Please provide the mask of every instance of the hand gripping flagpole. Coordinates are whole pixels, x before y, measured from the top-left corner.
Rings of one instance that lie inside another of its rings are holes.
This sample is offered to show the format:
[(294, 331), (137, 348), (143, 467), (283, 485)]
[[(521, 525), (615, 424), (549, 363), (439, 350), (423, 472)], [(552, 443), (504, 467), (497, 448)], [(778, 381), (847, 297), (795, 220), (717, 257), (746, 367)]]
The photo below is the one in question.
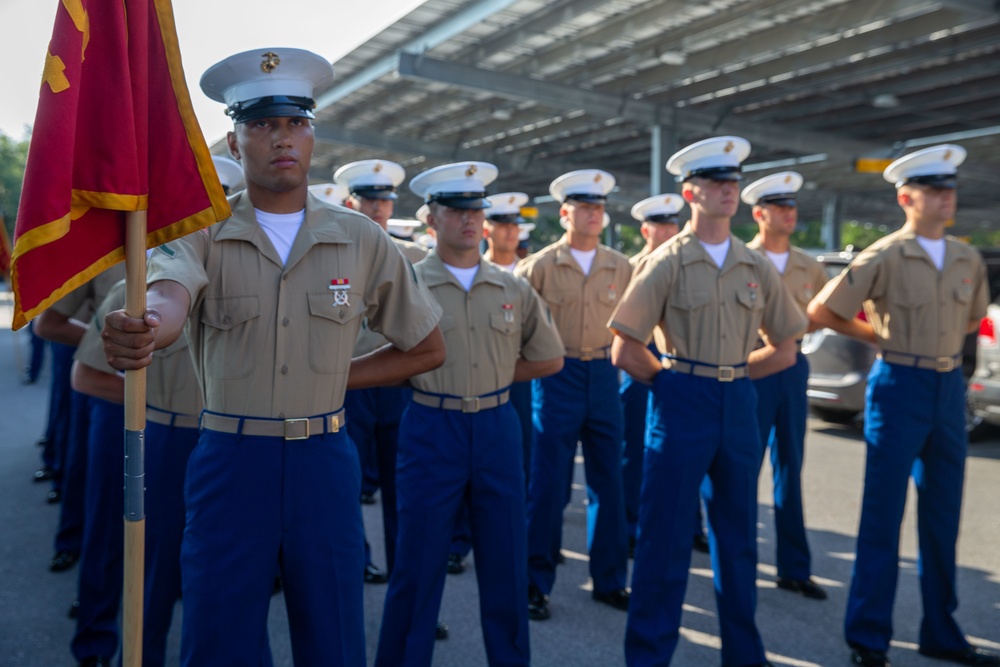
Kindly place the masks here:
[[(122, 618), (123, 656), (122, 667), (142, 667), (143, 598), (145, 530), (144, 487), (145, 464), (144, 457), (144, 440), (146, 393), (146, 368), (125, 371), (124, 514), (124, 578)], [(146, 243), (147, 213), (143, 210), (126, 213), (126, 312), (130, 317), (142, 318), (146, 308)]]

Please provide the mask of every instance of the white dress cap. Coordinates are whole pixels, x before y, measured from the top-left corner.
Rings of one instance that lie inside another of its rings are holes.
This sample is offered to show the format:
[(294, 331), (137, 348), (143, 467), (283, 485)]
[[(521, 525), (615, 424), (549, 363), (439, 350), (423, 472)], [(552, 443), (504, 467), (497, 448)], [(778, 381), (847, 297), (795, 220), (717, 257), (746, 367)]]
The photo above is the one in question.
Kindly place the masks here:
[(370, 159), (350, 163), (342, 166), (334, 172), (333, 178), (336, 183), (346, 185), (351, 193), (369, 199), (396, 199), (395, 190), (405, 179), (405, 171), (402, 166), (392, 161), (377, 159)]
[(965, 160), (967, 153), (963, 147), (955, 144), (945, 144), (927, 148), (902, 157), (891, 163), (884, 171), (883, 175), (886, 181), (893, 183), (898, 188), (907, 183), (925, 184), (934, 187), (951, 189), (956, 187), (957, 167)]
[(553, 180), (549, 187), (550, 195), (561, 204), (570, 198), (593, 203), (604, 203), (608, 194), (614, 189), (616, 182), (615, 178), (608, 172), (597, 169), (584, 169), (566, 173)]
[(213, 155), (212, 158), (221, 184), (226, 189), (227, 193), (232, 193), (236, 191), (238, 186), (242, 184), (244, 179), (242, 167), (239, 163), (232, 159), (227, 157)]
[(487, 197), (491, 205), (487, 214), (487, 218), (496, 222), (502, 222), (515, 223), (519, 222), (521, 208), (528, 202), (529, 198), (527, 194), (519, 192), (508, 192), (494, 195)]
[[(312, 118), (314, 90), (328, 87), (334, 79), (333, 67), (325, 58), (306, 50), (291, 48), (262, 48), (233, 55), (210, 67), (203, 75), (200, 82), (202, 90), (209, 98), (226, 104), (228, 113), (236, 123), (269, 116), (299, 116)], [(260, 98), (277, 98), (264, 101)]]
[(389, 234), (398, 238), (409, 239), (413, 237), (414, 230), (422, 224), (419, 220), (397, 219), (389, 219), (387, 222), (387, 230)]
[(720, 180), (740, 180), (740, 165), (750, 153), (751, 146), (747, 140), (737, 136), (721, 136), (703, 140), (690, 145), (671, 156), (666, 165), (667, 171), (682, 180), (695, 176)]
[(454, 208), (472, 209), (489, 208), (490, 202), (486, 198), (486, 187), (496, 179), (499, 171), (495, 165), (483, 162), (468, 161), (438, 166), (418, 174), (410, 181), (409, 186), (413, 193), (423, 198), (425, 202), (435, 201), (443, 205)]
[(803, 178), (799, 173), (792, 171), (787, 171), (770, 175), (757, 180), (744, 188), (741, 194), (742, 201), (747, 204), (752, 205), (771, 203), (786, 206), (795, 206), (795, 195), (802, 186)]
[(415, 218), (423, 224), (427, 225), (427, 218), (429, 214), (429, 207), (427, 204), (423, 204), (415, 213)]
[(323, 183), (319, 184), (313, 184), (308, 187), (309, 192), (324, 201), (338, 206), (342, 206), (348, 194), (346, 186), (334, 183)]
[(525, 241), (529, 239), (531, 233), (536, 227), (536, 223), (520, 223), (519, 228), (518, 241)]
[(635, 204), (631, 210), (632, 217), (640, 221), (671, 223), (678, 223), (677, 215), (684, 206), (685, 202), (682, 196), (674, 193), (666, 193), (647, 198)]

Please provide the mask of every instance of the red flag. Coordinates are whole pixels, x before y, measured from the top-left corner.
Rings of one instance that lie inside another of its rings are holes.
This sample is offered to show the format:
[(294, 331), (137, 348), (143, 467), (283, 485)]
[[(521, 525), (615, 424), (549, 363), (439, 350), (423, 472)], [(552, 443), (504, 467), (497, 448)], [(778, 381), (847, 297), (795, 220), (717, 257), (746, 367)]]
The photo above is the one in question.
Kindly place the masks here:
[(12, 284), (15, 294), (14, 330), (20, 327), (51, 304), (108, 267), (125, 259), (124, 212), (147, 210), (147, 247), (159, 245), (229, 217), (230, 211), (192, 107), (184, 79), (170, 0), (61, 0), (45, 65), (18, 213), (12, 267)]

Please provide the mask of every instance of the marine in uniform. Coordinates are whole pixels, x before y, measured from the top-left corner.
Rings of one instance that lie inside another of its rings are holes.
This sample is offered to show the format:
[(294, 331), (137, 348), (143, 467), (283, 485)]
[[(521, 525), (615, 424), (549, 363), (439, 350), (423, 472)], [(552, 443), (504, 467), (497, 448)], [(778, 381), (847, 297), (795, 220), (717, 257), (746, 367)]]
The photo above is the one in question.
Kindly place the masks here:
[(442, 595), (451, 530), (462, 506), (467, 506), (476, 560), (484, 641), (489, 665), (529, 665), (524, 481), (519, 426), (508, 396), (511, 383), (554, 373), (562, 367), (564, 350), (545, 304), (527, 283), (481, 258), (479, 251), (483, 228), (486, 186), (496, 178), (496, 166), (478, 161), (438, 166), (414, 177), (409, 187), (429, 203), (428, 224), (437, 231), (437, 249), (415, 267), (419, 280), (429, 288), (444, 310), (441, 323), (448, 359), (443, 367), (411, 378), (413, 397), (400, 425), (397, 483), (399, 498), (399, 550), (408, 556), (398, 560), (388, 586), (376, 664), (381, 667), (430, 666), (432, 658), (434, 625)]
[(533, 424), (535, 432), (528, 505), (529, 610), (532, 620), (544, 620), (550, 616), (548, 599), (555, 582), (563, 516), (578, 443), (582, 443), (587, 484), (588, 546), (594, 599), (622, 610), (627, 609), (630, 591), (626, 588), (627, 550), (621, 470), (622, 413), (618, 396), (618, 375), (610, 361), (611, 332), (606, 328), (607, 319), (628, 284), (632, 269), (625, 256), (598, 243), (604, 225), (604, 203), (615, 182), (613, 175), (595, 168), (566, 173), (553, 181), (549, 192), (560, 204), (560, 218), (567, 232), (563, 238), (519, 263), (514, 273), (527, 279), (549, 306), (566, 349), (565, 365), (557, 375), (533, 380)]
[[(57, 377), (62, 385), (56, 391), (68, 391), (69, 413), (63, 416), (58, 442), (57, 467), (49, 500), (62, 502), (54, 544), (55, 553), (50, 562), (50, 571), (65, 571), (76, 563), (82, 550), (86, 518), (85, 506), (87, 467), (87, 444), (92, 400), (86, 395), (70, 388), (70, 375), (74, 354), (86, 331), (94, 310), (102, 301), (111, 287), (125, 276), (124, 263), (119, 263), (110, 267), (68, 294), (43, 312), (35, 321), (37, 333), (53, 343), (53, 382)], [(71, 617), (75, 616), (79, 605), (75, 601), (70, 610)]]
[[(624, 421), (623, 450), (623, 463), (622, 468), (626, 523), (630, 554), (634, 554), (635, 538), (638, 519), (649, 388), (648, 384), (636, 381), (629, 374), (623, 374), (619, 389)], [(631, 216), (641, 223), (640, 230), (645, 243), (640, 252), (628, 259), (634, 269), (641, 260), (679, 232), (680, 228), (679, 214), (685, 204), (684, 199), (678, 194), (669, 193), (652, 196), (637, 203), (631, 209)], [(649, 343), (652, 354), (658, 354), (654, 342)], [(699, 518), (696, 536), (703, 537)]]
[[(800, 350), (804, 330), (796, 335), (797, 346), (796, 361), (791, 368), (754, 381), (758, 396), (758, 422), (761, 438), (761, 464), (769, 448), (773, 479), (777, 580), (778, 588), (800, 594), (811, 599), (827, 599), (826, 591), (811, 579), (811, 559), (804, 521), (801, 481), (808, 407), (806, 394), (810, 364)], [(804, 181), (798, 172), (780, 172), (755, 181), (742, 190), (741, 199), (752, 208), (752, 214), (759, 227), (759, 233), (747, 246), (763, 255), (774, 265), (799, 308), (804, 314), (809, 302), (828, 281), (822, 265), (813, 257), (790, 244), (790, 238), (797, 224), (797, 193)]]
[[(198, 420), (203, 404), (185, 336), (180, 336), (170, 347), (156, 351), (146, 377), (147, 422), (144, 432), (146, 510), (142, 665), (157, 667), (165, 663), (166, 643), (174, 608), (181, 595), (180, 548), (184, 525), (183, 487), (187, 461), (198, 440)], [(117, 618), (122, 590), (123, 562), (123, 533), (120, 526), (124, 508), (120, 484), (124, 471), (121, 444), (125, 379), (106, 364), (100, 336), (104, 314), (125, 304), (125, 282), (115, 284), (95, 313), (94, 323), (81, 341), (73, 371), (74, 388), (93, 397), (94, 425), (101, 427), (91, 431), (88, 495), (88, 526), (82, 563), (78, 632), (72, 647), (83, 665), (109, 664), (118, 646)], [(270, 650), (266, 650), (264, 664), (270, 664)]]
[[(348, 391), (345, 398), (345, 409), (349, 416), (347, 430), (359, 451), (363, 473), (362, 503), (371, 497), (380, 485), (382, 492), (382, 509), (386, 563), (385, 573), (373, 564), (367, 538), (365, 544), (364, 579), (366, 583), (386, 583), (395, 563), (397, 526), (397, 504), (395, 484), (396, 451), (399, 423), (410, 396), (410, 389), (403, 387), (373, 387)], [(369, 217), (385, 230), (393, 213), (397, 188), (405, 179), (405, 169), (393, 161), (372, 159), (345, 164), (334, 172), (334, 182), (347, 188), (346, 205)], [(385, 337), (371, 330), (363, 320), (354, 355), (361, 356), (377, 350), (388, 342)], [(393, 241), (410, 263), (419, 262), (428, 252), (417, 244), (393, 237)]]
[[(362, 580), (363, 552), (358, 455), (345, 433), (343, 405), (345, 389), (395, 383), (443, 363), (443, 342), (436, 326), (441, 310), (386, 234), (363, 215), (325, 204), (308, 193), (308, 174), (313, 145), (313, 89), (331, 84), (332, 68), (324, 58), (303, 50), (274, 48), (236, 54), (207, 70), (201, 86), (210, 98), (224, 102), (236, 125), (226, 138), (231, 155), (243, 164), (247, 189), (231, 197), (232, 218), (155, 250), (149, 264), (146, 316), (140, 319), (115, 310), (105, 319), (105, 351), (115, 368), (127, 370), (148, 365), (151, 352), (171, 344), (186, 324), (193, 358), (205, 402), (199, 443), (188, 464), (185, 494), (187, 517), (181, 555), (184, 608), (181, 639), (182, 665), (258, 664), (266, 636), (266, 622), (274, 573), (280, 568), (288, 611), (293, 657), (297, 665), (365, 665)], [(351, 359), (362, 318), (393, 343), (363, 358)]]
[[(910, 476), (917, 487), (918, 562), (923, 608), (918, 647), (921, 654), (968, 665), (998, 665), (999, 656), (971, 646), (952, 615), (957, 607), (956, 556), (967, 441), (965, 426), (965, 383), (961, 368), (963, 342), (967, 333), (976, 331), (990, 301), (985, 268), (978, 251), (944, 233), (956, 209), (957, 169), (967, 154), (960, 145), (939, 145), (894, 160), (883, 173), (886, 180), (896, 185), (897, 199), (907, 218), (901, 229), (869, 246), (809, 304), (809, 315), (817, 327), (826, 327), (876, 344), (881, 351), (868, 376), (865, 414), (866, 470), (856, 554), (845, 619), (845, 635), (854, 665), (885, 667), (892, 633), (892, 612), (898, 576), (899, 535)], [(863, 305), (867, 321), (853, 317)]]
[[(671, 156), (666, 169), (683, 181), (682, 194), (693, 214), (685, 229), (642, 262), (609, 324), (616, 334), (612, 350), (614, 363), (641, 382), (652, 383), (631, 599), (625, 642), (626, 663), (631, 667), (668, 664), (676, 647), (691, 555), (691, 538), (701, 490), (707, 513), (724, 666), (768, 665), (754, 618), (756, 602), (756, 496), (760, 449), (756, 417), (756, 393), (749, 379), (785, 369), (795, 363), (795, 334), (806, 327), (806, 319), (793, 302), (772, 264), (730, 234), (730, 220), (738, 208), (740, 165), (751, 149), (748, 141), (738, 137), (715, 137), (698, 142)], [(666, 353), (661, 361), (646, 346), (657, 326), (666, 340)], [(758, 329), (765, 333), (769, 344), (757, 351)]]

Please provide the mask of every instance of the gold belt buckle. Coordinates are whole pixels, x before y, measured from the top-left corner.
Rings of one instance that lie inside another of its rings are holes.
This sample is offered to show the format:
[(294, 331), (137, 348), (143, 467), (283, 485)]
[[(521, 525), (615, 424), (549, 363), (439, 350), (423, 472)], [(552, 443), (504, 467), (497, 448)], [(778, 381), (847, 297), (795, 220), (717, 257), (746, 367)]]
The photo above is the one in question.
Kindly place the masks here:
[[(296, 419), (286, 419), (283, 423), (285, 440), (302, 440), (310, 438), (310, 431), (309, 418), (298, 418)], [(289, 426), (304, 423), (304, 435), (289, 435)]]
[(332, 415), (327, 417), (329, 426), (329, 433), (338, 433), (341, 425), (340, 415)]
[(955, 360), (951, 357), (937, 357), (935, 369), (938, 373), (944, 372), (951, 372), (955, 367)]
[(593, 359), (594, 348), (581, 348), (579, 360), (582, 361), (589, 361)]
[(466, 397), (462, 399), (462, 413), (476, 413), (480, 411), (480, 401), (479, 397)]
[(719, 366), (717, 369), (717, 380), (721, 382), (733, 382), (735, 378), (735, 368), (732, 366)]

